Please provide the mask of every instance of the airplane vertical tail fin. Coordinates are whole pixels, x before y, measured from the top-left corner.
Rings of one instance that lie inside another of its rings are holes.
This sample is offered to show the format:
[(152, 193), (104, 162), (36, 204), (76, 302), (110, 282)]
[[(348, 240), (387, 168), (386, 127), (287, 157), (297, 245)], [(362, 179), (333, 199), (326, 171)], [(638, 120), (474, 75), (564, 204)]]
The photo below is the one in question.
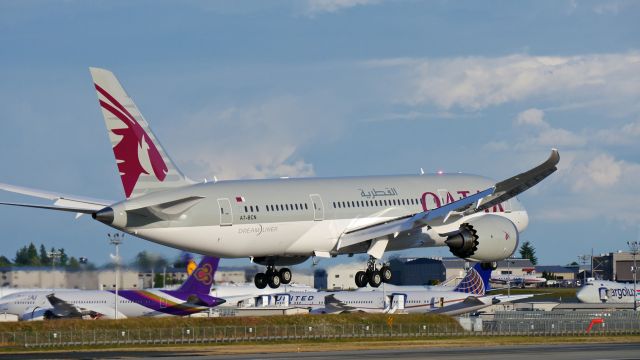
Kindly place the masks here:
[(453, 291), (468, 293), (474, 295), (483, 296), (486, 292), (490, 290), (489, 280), (491, 275), (491, 269), (486, 270), (482, 268), (481, 264), (477, 263), (474, 267), (469, 270), (466, 275), (461, 281), (454, 289)]
[(127, 199), (162, 189), (187, 185), (189, 182), (176, 166), (162, 147), (139, 110), (112, 72), (104, 69), (90, 68), (91, 73), (113, 150), (125, 193)]
[(188, 293), (209, 295), (211, 287), (213, 283), (215, 273), (218, 267), (219, 262), (219, 258), (204, 256), (198, 266), (182, 285), (177, 291)]

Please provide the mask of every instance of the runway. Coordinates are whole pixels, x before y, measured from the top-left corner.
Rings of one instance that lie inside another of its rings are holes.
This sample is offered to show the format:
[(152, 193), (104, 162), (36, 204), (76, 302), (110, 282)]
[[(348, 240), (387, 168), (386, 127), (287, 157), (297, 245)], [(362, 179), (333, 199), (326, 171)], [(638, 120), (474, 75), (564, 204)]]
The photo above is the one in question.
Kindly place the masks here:
[(229, 354), (212, 354), (211, 350), (203, 349), (179, 351), (107, 351), (61, 352), (22, 354), (1, 354), (0, 359), (91, 359), (95, 358), (112, 359), (154, 359), (161, 358), (184, 359), (195, 358), (204, 360), (211, 359), (234, 359), (238, 360), (269, 359), (299, 359), (320, 360), (330, 359), (334, 360), (361, 359), (402, 359), (406, 360), (431, 359), (470, 360), (468, 359), (509, 360), (516, 358), (520, 360), (559, 359), (565, 360), (614, 359), (618, 360), (627, 359), (640, 359), (640, 343), (635, 343), (547, 345), (495, 346), (463, 348), (446, 348), (398, 349), (316, 352), (270, 353), (259, 353), (235, 355)]

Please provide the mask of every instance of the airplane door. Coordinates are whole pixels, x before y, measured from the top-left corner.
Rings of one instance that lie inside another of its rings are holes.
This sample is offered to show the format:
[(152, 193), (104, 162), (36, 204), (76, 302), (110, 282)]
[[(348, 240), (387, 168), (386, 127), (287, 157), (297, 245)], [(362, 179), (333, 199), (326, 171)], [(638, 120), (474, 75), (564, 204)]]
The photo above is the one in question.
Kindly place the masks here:
[(312, 203), (314, 214), (314, 221), (322, 221), (324, 218), (324, 209), (322, 200), (319, 194), (311, 194), (310, 196)]
[(220, 211), (220, 225), (223, 226), (231, 226), (233, 222), (233, 217), (231, 205), (229, 199), (225, 198), (222, 198), (217, 200), (219, 205)]
[(608, 298), (608, 294), (609, 292), (607, 288), (605, 287), (600, 287), (599, 290), (599, 297), (601, 302), (603, 303), (607, 302)]
[(393, 296), (392, 305), (392, 309), (395, 310), (403, 310), (405, 309), (406, 299), (406, 294), (394, 294)]

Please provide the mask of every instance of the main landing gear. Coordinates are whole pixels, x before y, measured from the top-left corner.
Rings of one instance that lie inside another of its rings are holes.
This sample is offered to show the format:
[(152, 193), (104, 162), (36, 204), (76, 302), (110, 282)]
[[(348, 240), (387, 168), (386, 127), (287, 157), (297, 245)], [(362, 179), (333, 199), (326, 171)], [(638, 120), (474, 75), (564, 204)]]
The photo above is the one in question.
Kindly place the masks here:
[(287, 268), (283, 268), (279, 270), (276, 269), (275, 266), (269, 265), (265, 273), (257, 273), (254, 278), (254, 282), (255, 286), (259, 289), (264, 289), (268, 285), (269, 287), (274, 289), (279, 287), (281, 283), (282, 284), (290, 284), (292, 277), (292, 272)]
[(376, 264), (376, 258), (370, 257), (367, 263), (367, 271), (358, 271), (355, 276), (355, 282), (358, 287), (366, 287), (368, 284), (376, 288), (380, 286), (383, 282), (386, 283), (390, 282), (392, 275), (391, 269), (387, 264), (383, 265), (378, 271)]

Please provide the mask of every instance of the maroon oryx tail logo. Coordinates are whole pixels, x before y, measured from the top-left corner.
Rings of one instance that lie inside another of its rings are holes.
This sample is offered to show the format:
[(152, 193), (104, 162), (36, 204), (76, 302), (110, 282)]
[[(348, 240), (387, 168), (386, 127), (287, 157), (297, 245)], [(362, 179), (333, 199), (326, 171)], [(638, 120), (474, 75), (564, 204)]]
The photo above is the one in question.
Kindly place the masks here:
[[(125, 128), (118, 128), (111, 130), (115, 135), (121, 136), (119, 142), (113, 148), (118, 168), (125, 191), (126, 198), (129, 198), (133, 191), (141, 174), (149, 175), (149, 169), (145, 169), (144, 165), (150, 164), (156, 178), (161, 182), (165, 179), (168, 169), (159, 151), (149, 136), (142, 127), (124, 106), (106, 91), (98, 85), (94, 84), (97, 91), (105, 97), (109, 102), (99, 100), (101, 107), (110, 112), (124, 123)], [(145, 157), (141, 163), (140, 156), (147, 156)]]
[(197, 281), (205, 285), (211, 285), (213, 282), (213, 272), (212, 267), (210, 264), (206, 264), (196, 269), (193, 275)]

